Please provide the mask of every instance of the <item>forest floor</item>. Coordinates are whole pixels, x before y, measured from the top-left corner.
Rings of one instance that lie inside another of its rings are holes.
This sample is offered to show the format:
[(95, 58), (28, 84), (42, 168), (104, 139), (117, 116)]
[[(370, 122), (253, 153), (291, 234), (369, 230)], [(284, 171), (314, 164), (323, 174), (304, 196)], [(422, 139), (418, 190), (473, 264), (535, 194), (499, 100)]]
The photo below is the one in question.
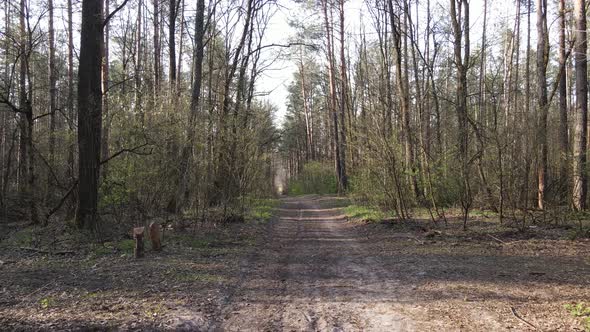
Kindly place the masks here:
[[(584, 312), (583, 303), (590, 301), (590, 241), (586, 239), (569, 240), (567, 229), (536, 225), (522, 231), (500, 224), (492, 218), (478, 217), (469, 221), (469, 231), (463, 231), (459, 220), (449, 217), (449, 225), (433, 224), (427, 220), (370, 222), (352, 220), (345, 215), (341, 198), (322, 196), (283, 198), (272, 221), (201, 226), (165, 232), (163, 253), (147, 252), (145, 258), (137, 260), (131, 256), (131, 239), (77, 247), (82, 241), (63, 238), (64, 230), (57, 227), (50, 230), (19, 230), (14, 224), (0, 223), (0, 281), (0, 328), (11, 330), (108, 330), (311, 331), (506, 331), (584, 331), (584, 323)], [(583, 304), (576, 310), (565, 306)], [(45, 253), (31, 248), (48, 248)]]

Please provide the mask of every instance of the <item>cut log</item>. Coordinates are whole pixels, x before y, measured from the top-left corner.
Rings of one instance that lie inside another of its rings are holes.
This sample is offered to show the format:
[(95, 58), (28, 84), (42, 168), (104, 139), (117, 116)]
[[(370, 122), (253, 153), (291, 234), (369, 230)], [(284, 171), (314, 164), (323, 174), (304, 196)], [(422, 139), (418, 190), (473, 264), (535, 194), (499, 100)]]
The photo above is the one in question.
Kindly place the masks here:
[(135, 258), (140, 258), (144, 256), (144, 241), (143, 239), (145, 227), (137, 227), (133, 229), (133, 236), (135, 240), (135, 251), (134, 249)]
[(149, 226), (149, 231), (150, 237), (152, 244), (152, 249), (155, 251), (161, 251), (162, 247), (161, 242), (161, 236), (160, 225), (155, 222), (151, 222)]

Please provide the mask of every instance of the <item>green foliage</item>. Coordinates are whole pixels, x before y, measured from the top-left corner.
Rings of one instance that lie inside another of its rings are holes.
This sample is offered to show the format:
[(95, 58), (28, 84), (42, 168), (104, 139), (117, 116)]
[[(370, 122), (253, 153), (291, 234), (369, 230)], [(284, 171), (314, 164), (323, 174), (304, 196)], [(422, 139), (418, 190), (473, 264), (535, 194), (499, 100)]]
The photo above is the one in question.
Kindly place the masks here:
[(584, 329), (586, 331), (590, 332), (590, 307), (587, 303), (581, 302), (580, 303), (570, 304), (565, 305), (565, 309), (569, 311), (572, 316), (581, 318)]
[(119, 183), (115, 184), (112, 182), (103, 182), (99, 189), (100, 202), (99, 200), (99, 208), (114, 207), (123, 206), (129, 202), (129, 198), (131, 194), (131, 190), (124, 184)]
[(47, 309), (55, 305), (55, 300), (53, 297), (47, 296), (49, 297), (45, 297), (39, 300), (39, 303), (42, 309)]
[[(430, 169), (430, 183), (432, 186), (432, 190), (427, 190), (428, 198), (427, 196), (428, 205), (433, 198), (439, 207), (452, 207), (460, 203), (461, 197), (461, 190), (463, 184), (461, 178), (453, 171), (451, 166), (444, 164), (444, 159), (440, 159), (433, 162)], [(424, 177), (422, 187), (428, 189), (429, 187), (428, 179)]]
[(310, 162), (305, 164), (301, 173), (296, 178), (289, 181), (288, 189), (288, 193), (294, 196), (308, 194), (333, 194), (337, 193), (337, 180), (333, 168), (329, 163), (314, 162)]
[(358, 172), (360, 173), (351, 177), (349, 181), (350, 185), (349, 191), (351, 196), (354, 200), (359, 202), (373, 204), (378, 205), (385, 200), (385, 193), (379, 189), (379, 185), (376, 183), (377, 179), (369, 172)]
[(343, 209), (345, 213), (348, 218), (366, 221), (380, 221), (385, 219), (389, 216), (387, 214), (377, 208), (366, 206), (352, 205), (347, 206)]
[(264, 222), (268, 222), (272, 217), (274, 209), (279, 205), (280, 201), (276, 199), (255, 199), (250, 202), (250, 206), (247, 212), (245, 217), (246, 221)]
[(15, 245), (20, 246), (30, 246), (33, 242), (33, 234), (34, 232), (32, 228), (26, 228), (19, 231), (13, 235), (9, 241)]

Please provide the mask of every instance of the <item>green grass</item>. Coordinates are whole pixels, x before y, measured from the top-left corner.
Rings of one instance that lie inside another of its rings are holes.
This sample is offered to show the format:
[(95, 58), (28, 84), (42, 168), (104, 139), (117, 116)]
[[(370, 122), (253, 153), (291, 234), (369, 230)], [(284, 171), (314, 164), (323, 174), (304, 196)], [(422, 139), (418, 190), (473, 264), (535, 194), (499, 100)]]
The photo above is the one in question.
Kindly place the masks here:
[(250, 207), (246, 213), (245, 220), (251, 222), (268, 222), (272, 218), (274, 209), (279, 205), (280, 201), (277, 199), (253, 199)]
[(25, 228), (13, 234), (8, 238), (4, 241), (6, 245), (11, 246), (24, 246), (28, 247), (33, 245), (34, 239), (34, 228)]
[(132, 254), (134, 250), (135, 245), (135, 241), (131, 239), (125, 239), (127, 240), (122, 240), (115, 242), (103, 242), (105, 243), (95, 245), (90, 252), (92, 256), (97, 257), (104, 256), (121, 252), (125, 254)]
[(565, 309), (569, 311), (572, 316), (581, 318), (582, 320), (583, 327), (585, 331), (590, 332), (590, 304), (585, 303), (583, 302), (573, 304), (566, 304)]
[(380, 221), (388, 218), (388, 214), (378, 209), (373, 207), (354, 205), (350, 205), (344, 208), (344, 212), (348, 218), (353, 219), (367, 221)]

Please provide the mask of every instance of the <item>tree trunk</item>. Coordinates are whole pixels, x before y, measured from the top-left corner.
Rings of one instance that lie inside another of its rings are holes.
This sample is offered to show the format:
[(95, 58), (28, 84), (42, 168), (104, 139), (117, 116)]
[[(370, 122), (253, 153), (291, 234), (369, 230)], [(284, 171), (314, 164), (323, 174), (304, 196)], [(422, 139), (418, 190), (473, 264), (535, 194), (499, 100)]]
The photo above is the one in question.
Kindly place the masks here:
[(204, 26), (205, 7), (204, 0), (197, 0), (197, 6), (195, 28), (195, 46), (193, 55), (194, 59), (193, 82), (191, 97), (189, 120), (186, 131), (187, 140), (182, 150), (180, 165), (180, 177), (176, 195), (176, 213), (181, 213), (187, 197), (187, 185), (190, 180), (191, 166), (191, 159), (193, 148), (195, 145), (195, 127), (200, 105), (202, 78), (202, 67), (204, 56), (204, 37), (205, 33)]
[(176, 35), (175, 37), (176, 26), (177, 12), (179, 0), (169, 0), (169, 22), (168, 30), (169, 52), (169, 81), (170, 85), (169, 89), (171, 98), (173, 98), (174, 94), (173, 92), (175, 88), (177, 76), (176, 67)]
[(23, 112), (19, 116), (18, 122), (19, 124), (19, 151), (17, 181), (19, 192), (26, 195), (27, 190), (28, 166), (27, 137), (27, 119), (26, 112), (28, 111), (27, 102), (26, 76), (27, 70), (27, 44), (25, 20), (26, 10), (25, 12), (26, 4), (25, 0), (20, 0), (19, 30), (20, 36), (19, 55), (19, 106)]
[(559, 0), (559, 61), (561, 69), (563, 73), (560, 77), (559, 84), (559, 112), (560, 116), (559, 127), (559, 143), (560, 161), (559, 178), (564, 187), (562, 192), (567, 198), (568, 188), (568, 163), (569, 157), (568, 126), (567, 101), (567, 80), (565, 72), (566, 60), (566, 49), (565, 31), (566, 27), (565, 12), (565, 0)]
[(153, 13), (154, 17), (153, 22), (153, 30), (154, 60), (154, 74), (153, 93), (153, 97), (155, 101), (160, 93), (161, 81), (161, 75), (162, 71), (161, 66), (161, 56), (160, 33), (160, 6), (159, 2), (162, 0), (153, 0)]
[[(463, 223), (465, 230), (469, 210), (472, 202), (470, 183), (468, 152), (468, 139), (469, 135), (468, 130), (467, 97), (467, 75), (470, 51), (469, 46), (469, 5), (467, 0), (451, 0), (451, 19), (454, 37), (454, 50), (455, 64), (457, 72), (456, 93), (455, 106), (458, 123), (458, 147), (460, 167), (461, 193), (461, 202), (463, 209)], [(461, 14), (462, 8), (464, 12)], [(464, 52), (464, 59), (462, 53), (462, 52)], [(459, 11), (457, 13), (457, 6)]]
[(341, 135), (340, 139), (341, 145), (341, 182), (343, 191), (346, 191), (348, 187), (348, 180), (346, 168), (347, 158), (346, 160), (347, 140), (346, 133), (347, 131), (345, 118), (347, 111), (350, 107), (348, 93), (348, 83), (345, 50), (345, 40), (344, 7), (344, 0), (339, 0), (340, 32), (340, 60), (341, 64), (340, 69), (340, 78), (341, 88), (340, 86), (341, 99), (340, 103)]
[(142, 85), (142, 70), (143, 72), (142, 63), (142, 51), (143, 53), (142, 44), (142, 12), (143, 0), (138, 0), (137, 17), (135, 37), (135, 65), (134, 72), (135, 80), (134, 103), (135, 114), (139, 116), (140, 123), (143, 127), (145, 120), (145, 116), (144, 111), (142, 105), (142, 93), (141, 89)]
[(336, 88), (334, 63), (332, 38), (333, 32), (328, 13), (328, 0), (322, 0), (322, 5), (326, 35), (328, 66), (329, 93), (328, 100), (329, 98), (328, 110), (332, 115), (333, 124), (332, 128), (333, 132), (334, 156), (338, 185), (338, 191), (341, 192), (344, 190), (344, 183), (342, 167), (341, 147), (339, 135), (340, 137), (338, 114), (336, 107)]
[(575, 29), (576, 33), (575, 46), (575, 64), (576, 98), (575, 125), (573, 161), (573, 204), (575, 209), (579, 211), (586, 209), (587, 181), (586, 167), (587, 159), (586, 153), (587, 149), (587, 116), (588, 102), (587, 53), (586, 10), (586, 0), (576, 0), (574, 5)]
[(537, 33), (538, 37), (537, 46), (537, 90), (539, 119), (537, 131), (538, 167), (537, 171), (538, 179), (538, 209), (545, 209), (545, 192), (547, 180), (547, 167), (548, 159), (547, 134), (548, 100), (546, 82), (546, 72), (549, 54), (547, 22), (546, 12), (547, 10), (547, 0), (537, 0)]
[[(55, 43), (54, 20), (54, 9), (53, 0), (48, 0), (49, 28), (48, 38), (49, 48), (49, 97), (50, 101), (49, 106), (50, 119), (49, 138), (49, 151), (48, 166), (52, 169), (55, 165), (55, 141), (56, 119), (57, 97), (57, 92), (56, 81), (57, 81), (55, 65)], [(47, 182), (46, 201), (53, 191), (54, 181), (50, 174), (51, 174), (52, 170), (47, 171)]]
[(102, 120), (102, 101), (101, 68), (103, 41), (103, 1), (89, 0), (82, 0), (82, 23), (80, 49), (80, 57), (78, 79), (78, 127), (79, 167), (78, 202), (76, 220), (78, 227), (90, 230), (96, 230), (97, 224), (98, 184), (100, 163)]
[[(531, 7), (532, 0), (527, 0), (527, 35), (525, 73), (526, 78), (525, 81), (525, 133), (528, 135), (530, 131), (529, 121), (530, 117), (530, 103), (531, 87), (530, 63), (531, 35)], [(529, 149), (527, 147), (526, 143), (522, 152), (525, 157), (525, 165), (523, 173), (524, 181), (521, 189), (520, 198), (522, 208), (527, 208), (529, 204), (529, 180), (531, 164)], [(530, 141), (527, 138), (527, 143)]]
[[(109, 114), (109, 108), (108, 97), (109, 93), (108, 89), (109, 85), (109, 47), (110, 23), (107, 23), (104, 27), (104, 43), (102, 67), (102, 89), (103, 93), (102, 98), (102, 109), (104, 120), (101, 147), (102, 152), (101, 153), (103, 161), (108, 158), (110, 154), (109, 149), (110, 123)], [(109, 5), (110, 0), (104, 0), (104, 18), (109, 14)], [(101, 170), (103, 179), (106, 179), (108, 175), (108, 166), (104, 165)]]
[[(73, 60), (74, 56), (73, 29), (73, 19), (72, 0), (67, 0), (67, 9), (68, 21), (67, 25), (68, 37), (67, 71), (67, 104), (68, 130), (72, 138), (75, 134), (74, 109), (74, 65)], [(67, 165), (68, 163), (67, 177), (73, 181), (75, 174), (75, 141), (73, 140), (68, 143)], [(74, 210), (72, 205), (70, 211)]]

